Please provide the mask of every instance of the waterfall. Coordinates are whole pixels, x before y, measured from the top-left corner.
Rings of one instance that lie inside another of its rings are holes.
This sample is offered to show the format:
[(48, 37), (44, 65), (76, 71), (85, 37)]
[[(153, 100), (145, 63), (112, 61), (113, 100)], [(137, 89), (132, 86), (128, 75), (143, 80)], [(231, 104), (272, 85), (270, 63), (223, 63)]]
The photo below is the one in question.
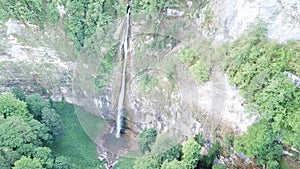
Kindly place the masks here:
[(124, 104), (126, 85), (126, 66), (127, 62), (128, 48), (129, 44), (128, 43), (130, 24), (130, 7), (129, 2), (127, 6), (126, 22), (126, 26), (124, 40), (124, 45), (123, 43), (124, 51), (124, 58), (122, 76), (122, 83), (118, 99), (117, 106), (117, 113), (116, 130), (116, 137), (119, 138), (123, 125)]

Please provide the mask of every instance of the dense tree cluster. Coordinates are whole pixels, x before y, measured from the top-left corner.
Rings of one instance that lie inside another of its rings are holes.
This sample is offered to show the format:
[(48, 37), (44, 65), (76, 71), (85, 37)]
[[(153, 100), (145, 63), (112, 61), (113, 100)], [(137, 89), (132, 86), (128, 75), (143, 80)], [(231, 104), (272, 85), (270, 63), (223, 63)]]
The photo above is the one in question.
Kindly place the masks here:
[[(53, 169), (59, 168), (60, 163), (65, 163), (69, 164), (69, 162), (61, 157), (53, 158), (51, 149), (45, 145), (51, 142), (63, 133), (62, 124), (60, 117), (54, 110), (50, 109), (49, 103), (45, 102), (39, 94), (32, 94), (25, 99), (18, 89), (13, 91), (18, 93), (26, 102), (22, 101), (17, 98), (11, 93), (5, 93), (0, 96), (0, 169), (7, 169), (11, 168), (16, 169)], [(30, 110), (27, 109), (27, 105), (30, 105)], [(46, 113), (42, 112), (46, 110)]]
[[(70, 38), (79, 51), (85, 45), (86, 41), (97, 31), (102, 27), (112, 22), (113, 20), (123, 16), (126, 12), (127, 1), (119, 0), (114, 1), (108, 0), (66, 0), (65, 4), (67, 9), (66, 22), (65, 21), (66, 28)], [(164, 8), (172, 6), (175, 4), (181, 2), (178, 0), (153, 0), (144, 0), (140, 1), (132, 1), (132, 9), (135, 14), (144, 12), (151, 13), (156, 13), (160, 11)]]
[(264, 119), (263, 118), (260, 122), (255, 124), (249, 128), (247, 134), (246, 134), (241, 137), (237, 137), (235, 141), (235, 147), (237, 151), (245, 153), (248, 157), (252, 158), (256, 158), (257, 165), (258, 164), (266, 164), (270, 168), (277, 168), (278, 165), (280, 160), (283, 149), (277, 139), (277, 135), (272, 129), (271, 125)]
[(151, 128), (147, 130), (146, 130), (139, 135), (138, 138), (137, 142), (138, 142), (139, 147), (140, 151), (144, 154), (151, 151), (151, 147), (154, 143), (156, 139), (157, 133), (155, 129)]
[(238, 86), (242, 94), (247, 100), (249, 110), (260, 112), (261, 119), (258, 123), (250, 127), (248, 133), (235, 139), (235, 146), (237, 150), (244, 153), (248, 156), (256, 159), (258, 164), (265, 164), (270, 168), (276, 168), (280, 159), (282, 147), (281, 142), (291, 146), (300, 148), (299, 137), (299, 120), (297, 124), (296, 122), (300, 117), (299, 111), (300, 107), (300, 90), (293, 84), (292, 80), (285, 76), (285, 71), (300, 75), (299, 66), (300, 51), (300, 46), (296, 43), (280, 44), (270, 41), (265, 38), (266, 31), (261, 24), (252, 27), (252, 31), (247, 35), (243, 36), (231, 45), (227, 53), (227, 58), (225, 62), (224, 67), (232, 83)]
[(171, 136), (165, 133), (157, 136), (155, 129), (148, 129), (143, 132), (139, 135), (138, 142), (140, 146), (140, 149), (144, 155), (135, 161), (133, 167), (136, 169), (140, 168), (155, 169), (174, 169), (178, 168), (183, 169), (191, 169), (198, 168), (207, 169), (212, 168), (215, 159), (219, 153), (219, 148), (220, 148), (218, 143), (214, 144), (210, 149), (207, 155), (200, 155), (201, 148), (204, 144), (204, 140), (203, 140), (201, 135), (196, 135), (195, 137), (191, 137), (182, 145), (179, 144), (178, 140)]
[(14, 18), (21, 21), (37, 24), (43, 25), (46, 21), (55, 22), (57, 21), (59, 17), (59, 13), (56, 7), (57, 7), (56, 0), (43, 1), (41, 0), (28, 0), (24, 1), (14, 0), (2, 0), (0, 3), (0, 20), (6, 20), (10, 17)]
[(97, 29), (103, 26), (108, 24), (114, 20), (117, 15), (121, 15), (125, 13), (126, 6), (124, 2), (120, 1), (102, 0), (74, 0), (76, 1), (67, 0), (65, 4), (67, 9), (67, 12), (65, 26), (70, 38), (73, 42), (76, 48), (79, 50), (83, 47), (88, 39), (95, 33)]
[[(123, 16), (126, 12), (126, 7), (127, 1), (121, 0), (117, 0), (113, 1), (109, 0), (28, 0), (24, 1), (10, 0), (4, 0), (0, 2), (0, 20), (4, 21), (11, 17), (21, 21), (37, 24), (41, 26), (48, 22), (56, 23), (59, 18), (58, 4), (65, 5), (66, 14), (63, 22), (69, 37), (73, 42), (74, 46), (80, 51), (87, 41), (99, 28), (109, 24), (115, 19)], [(132, 1), (133, 13), (141, 13), (145, 12), (150, 13), (156, 13), (167, 7), (174, 7), (174, 4), (180, 4), (179, 0), (144, 0), (140, 1)]]

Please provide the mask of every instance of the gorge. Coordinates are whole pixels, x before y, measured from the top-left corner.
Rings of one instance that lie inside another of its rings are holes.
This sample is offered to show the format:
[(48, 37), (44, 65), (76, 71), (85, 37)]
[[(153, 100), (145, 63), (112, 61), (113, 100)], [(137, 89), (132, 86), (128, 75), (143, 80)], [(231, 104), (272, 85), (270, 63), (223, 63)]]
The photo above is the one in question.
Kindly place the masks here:
[[(266, 77), (267, 81), (278, 86), (279, 82), (273, 82), (273, 69), (264, 74), (261, 67), (256, 67), (262, 59), (255, 55), (264, 56), (268, 48), (279, 49), (288, 56), (292, 52), (291, 62), (296, 64), (282, 68), (282, 74), (292, 78), (295, 84), (299, 83), (298, 52), (298, 41), (300, 37), (300, 3), (295, 0), (264, 1), (260, 0), (226, 0), (164, 1), (158, 4), (146, 0), (139, 3), (132, 1), (116, 3), (105, 1), (100, 5), (91, 1), (79, 5), (74, 2), (58, 1), (59, 7), (64, 7), (66, 14), (62, 11), (54, 25), (45, 25), (43, 29), (39, 28), (38, 23), (32, 23), (13, 16), (1, 20), (0, 29), (0, 63), (1, 67), (0, 80), (0, 93), (7, 92), (17, 87), (29, 94), (34, 91), (43, 89), (50, 95), (52, 101), (65, 101), (80, 106), (91, 114), (107, 120), (103, 130), (91, 130), (87, 121), (76, 111), (82, 127), (98, 147), (99, 157), (107, 159), (107, 165), (113, 166), (119, 157), (125, 157), (128, 152), (138, 152), (137, 140), (139, 133), (151, 128), (155, 129), (158, 134), (167, 133), (177, 138), (181, 144), (189, 137), (202, 134), (209, 148), (209, 143), (223, 141), (229, 136), (239, 136), (247, 132), (247, 128), (267, 117), (260, 113), (261, 109), (248, 110), (251, 101), (244, 95), (250, 90), (244, 81), (234, 75), (241, 73), (241, 78), (255, 74), (250, 78)], [(248, 56), (256, 59), (255, 63), (241, 61), (241, 65), (246, 64), (242, 73), (232, 68), (225, 69), (227, 61), (230, 68), (237, 65), (225, 59), (229, 58), (233, 61), (239, 60), (231, 55), (235, 51), (242, 50), (252, 43), (245, 39), (237, 42), (244, 45), (232, 44), (244, 36), (248, 36), (247, 31), (258, 22), (266, 29), (266, 36), (272, 44), (289, 45), (293, 41), (297, 45), (280, 48), (266, 45), (263, 49), (257, 46), (248, 51)], [(298, 144), (289, 142), (286, 150), (297, 159), (299, 154), (290, 150)], [(280, 129), (285, 128), (282, 121), (271, 125), (280, 134)], [(296, 95), (285, 95), (281, 93), (283, 98), (293, 98), (297, 99)], [(296, 51), (284, 52), (283, 48), (292, 48)], [(227, 166), (234, 169), (234, 163), (228, 162)], [(271, 59), (269, 66), (278, 61)], [(255, 49), (261, 49), (256, 53), (250, 55)], [(253, 166), (242, 160), (245, 166)], [(276, 113), (274, 122), (280, 117)], [(231, 160), (238, 157), (226, 156)], [(276, 87), (263, 90), (276, 90)], [(289, 116), (282, 119), (293, 119)], [(253, 92), (261, 89), (257, 87)], [(235, 146), (231, 143), (231, 148)]]

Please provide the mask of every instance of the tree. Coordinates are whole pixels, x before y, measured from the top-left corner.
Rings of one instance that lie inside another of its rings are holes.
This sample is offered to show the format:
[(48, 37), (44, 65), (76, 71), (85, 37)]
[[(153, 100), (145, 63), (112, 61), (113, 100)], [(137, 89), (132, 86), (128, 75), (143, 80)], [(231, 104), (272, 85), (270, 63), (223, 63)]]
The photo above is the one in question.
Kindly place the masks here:
[(16, 98), (22, 101), (26, 101), (26, 97), (23, 91), (19, 88), (14, 88), (13, 87), (12, 92)]
[(133, 1), (133, 6), (135, 6), (134, 10), (138, 10), (139, 12), (143, 11), (151, 13), (159, 11), (158, 10), (159, 5), (158, 1), (148, 0), (143, 0), (139, 1)]
[(194, 138), (201, 147), (204, 146), (205, 142), (205, 140), (204, 140), (202, 135), (200, 134), (196, 134), (194, 137)]
[(53, 160), (51, 152), (51, 149), (47, 147), (36, 147), (36, 149), (35, 147), (31, 153), (31, 156), (34, 160), (34, 158), (39, 159), (43, 167), (51, 169), (53, 166)]
[(27, 108), (26, 103), (17, 99), (13, 94), (9, 93), (5, 93), (0, 96), (0, 115), (4, 118), (6, 118), (10, 116), (19, 116), (24, 118), (28, 118), (29, 116)]
[(76, 0), (74, 1), (67, 1), (66, 6), (66, 7), (68, 10), (66, 21), (66, 27), (68, 34), (69, 38), (73, 41), (74, 46), (78, 49), (78, 52), (84, 46), (85, 34), (86, 28), (87, 26), (85, 22), (86, 17), (87, 1), (83, 0)]
[(49, 133), (49, 130), (45, 125), (34, 119), (33, 119), (29, 121), (28, 120), (28, 124), (32, 129), (37, 136), (40, 141), (44, 143), (50, 143), (52, 141), (52, 137)]
[(58, 156), (60, 157), (56, 157), (54, 164), (54, 169), (74, 169), (78, 167), (74, 166), (70, 161), (70, 159), (67, 159), (69, 158), (63, 156)]
[(186, 47), (182, 49), (177, 53), (179, 54), (177, 54), (179, 58), (181, 61), (182, 62), (188, 65), (188, 66), (192, 65), (195, 61), (196, 59), (196, 55), (194, 51), (191, 49)]
[(181, 146), (175, 138), (167, 134), (167, 133), (159, 135), (156, 140), (155, 137), (149, 137), (154, 135), (156, 136), (156, 132), (154, 129), (150, 129), (143, 135), (142, 139), (149, 138), (145, 141), (149, 141), (149, 139), (153, 138), (155, 139), (148, 142), (148, 143), (152, 142), (155, 140), (155, 143), (153, 144), (151, 148), (151, 152), (144, 157), (140, 158), (135, 161), (134, 168), (137, 169), (143, 168), (152, 169), (160, 168), (161, 164), (165, 161), (167, 162), (172, 160), (177, 159), (181, 156)]
[(200, 156), (200, 159), (197, 165), (198, 169), (199, 168), (209, 169), (212, 168), (214, 160), (219, 156), (220, 152), (220, 144), (221, 143), (217, 142), (212, 145), (212, 146), (209, 150), (207, 155)]
[(234, 143), (237, 151), (242, 152), (250, 158), (255, 158), (257, 164), (266, 165), (270, 168), (276, 168), (281, 157), (281, 153), (282, 147), (280, 143), (281, 141), (286, 144), (300, 147), (299, 137), (300, 135), (298, 126), (298, 122), (294, 124), (293, 119), (297, 120), (299, 116), (296, 111), (300, 108), (300, 93), (298, 88), (293, 84), (292, 80), (286, 77), (285, 71), (292, 72), (299, 75), (299, 48), (299, 44), (289, 43), (283, 45), (275, 43), (266, 39), (266, 30), (261, 23), (253, 27), (249, 35), (243, 36), (233, 43), (227, 52), (228, 56), (224, 64), (230, 79), (233, 83), (239, 87), (241, 94), (245, 96), (252, 109), (261, 113), (261, 121), (250, 127), (247, 134), (236, 138)]
[(209, 79), (209, 74), (210, 76), (209, 72), (203, 62), (203, 61), (198, 60), (194, 65), (190, 66), (189, 70), (191, 73), (191, 75), (199, 81), (202, 82), (207, 82)]
[(45, 129), (45, 127), (39, 122), (33, 119), (27, 122), (22, 119), (19, 117), (11, 116), (13, 117), (9, 117), (6, 119), (0, 117), (0, 148), (5, 147), (18, 152), (19, 153), (23, 155), (25, 155), (31, 151), (36, 146), (40, 146), (44, 142), (48, 140), (50, 136)]
[[(282, 74), (278, 74), (273, 77), (266, 86), (266, 87), (254, 96), (256, 102), (259, 106), (259, 110), (264, 118), (267, 120), (269, 120), (276, 116), (276, 115), (280, 114), (284, 115), (296, 110), (300, 107), (299, 101), (300, 97), (300, 93), (293, 83)], [(278, 121), (280, 123), (278, 127), (279, 128), (274, 128), (274, 131), (279, 131), (281, 127), (283, 127), (282, 123)]]
[(45, 126), (49, 128), (50, 133), (53, 137), (54, 139), (58, 139), (62, 137), (64, 133), (63, 124), (62, 120), (59, 114), (54, 111), (56, 110), (52, 109), (50, 109), (46, 108), (42, 110), (41, 123), (45, 124)]
[(283, 149), (281, 145), (279, 143), (277, 139), (277, 134), (273, 132), (271, 125), (265, 120), (263, 119), (257, 123), (253, 125), (248, 129), (247, 133), (241, 136), (236, 138), (234, 144), (236, 151), (244, 153), (247, 156), (251, 158), (255, 158), (256, 159), (256, 163), (260, 165), (265, 165), (265, 164), (270, 168), (277, 168), (280, 160)]
[(187, 167), (184, 161), (172, 160), (174, 161), (168, 162), (166, 161), (162, 164), (161, 169), (186, 169)]
[[(26, 2), (22, 1), (17, 1), (3, 0), (0, 5), (1, 9), (3, 10), (4, 14), (1, 14), (3, 19), (7, 19), (8, 17), (12, 17), (17, 19), (21, 21), (28, 21), (32, 23), (34, 23), (43, 22), (45, 18), (45, 12), (43, 8), (42, 7), (42, 2), (38, 0), (27, 0)], [(1, 5), (4, 4), (6, 5)]]
[(10, 169), (11, 167), (11, 166), (7, 161), (1, 154), (0, 156), (0, 168), (3, 169)]
[[(13, 149), (6, 147), (0, 147), (0, 167), (1, 169), (4, 168), (11, 168), (11, 167), (14, 163), (17, 160), (21, 158), (21, 154), (16, 151), (13, 150)], [(2, 167), (1, 165), (2, 163)]]
[(17, 149), (24, 145), (25, 144), (29, 143), (33, 143), (37, 145), (41, 145), (41, 141), (39, 140), (35, 130), (34, 130), (23, 120), (18, 117), (8, 117), (7, 119), (1, 118), (0, 119), (0, 147), (7, 147), (13, 149)]
[(46, 169), (44, 168), (43, 168), (41, 163), (40, 160), (39, 160), (35, 158), (32, 159), (24, 156), (22, 158), (14, 163), (14, 167), (11, 168), (14, 169)]
[[(0, 96), (0, 111), (2, 116), (0, 116), (0, 161), (4, 159), (5, 163), (1, 164), (1, 168), (8, 168), (4, 166), (13, 166), (15, 163), (15, 168), (39, 168), (39, 163), (41, 163), (44, 167), (48, 168), (52, 168), (53, 162), (51, 155), (51, 149), (44, 147), (38, 147), (51, 139), (51, 135), (48, 134), (48, 129), (42, 124), (31, 116), (26, 108), (26, 103), (16, 98), (11, 93), (7, 93)], [(23, 154), (24, 159), (20, 159)], [(33, 159), (27, 160), (31, 157)], [(28, 163), (34, 163), (32, 165)]]
[(148, 157), (142, 157), (137, 159), (134, 164), (133, 168), (136, 169), (156, 169), (160, 168), (160, 164), (161, 164), (160, 160), (154, 157), (150, 157), (152, 156)]
[(194, 138), (190, 137), (186, 142), (183, 147), (182, 150), (183, 154), (182, 159), (186, 164), (186, 167), (189, 169), (194, 169), (196, 166), (200, 158), (200, 153), (201, 147), (198, 143)]
[(140, 151), (144, 154), (146, 152), (150, 152), (151, 148), (151, 147), (155, 141), (156, 139), (157, 133), (155, 129), (153, 128), (149, 128), (151, 129), (148, 129), (144, 131), (140, 134), (139, 134), (137, 142), (138, 142), (139, 147)]
[(41, 119), (42, 111), (42, 110), (46, 108), (50, 109), (50, 104), (44, 100), (40, 94), (37, 93), (29, 95), (26, 99), (26, 101), (28, 105), (29, 112), (33, 115), (34, 115), (35, 118), (39, 120)]
[(181, 155), (181, 148), (182, 148), (177, 139), (171, 136), (166, 133), (158, 135), (158, 136), (156, 140), (151, 149), (151, 155), (154, 156), (160, 160), (160, 164), (161, 163), (165, 161), (171, 161), (175, 159), (178, 159)]
[(300, 109), (298, 109), (298, 110), (290, 114), (287, 119), (287, 123), (288, 127), (286, 128), (291, 129), (282, 133), (282, 136), (286, 144), (292, 145), (298, 148), (300, 148), (300, 139), (299, 141), (300, 135)]

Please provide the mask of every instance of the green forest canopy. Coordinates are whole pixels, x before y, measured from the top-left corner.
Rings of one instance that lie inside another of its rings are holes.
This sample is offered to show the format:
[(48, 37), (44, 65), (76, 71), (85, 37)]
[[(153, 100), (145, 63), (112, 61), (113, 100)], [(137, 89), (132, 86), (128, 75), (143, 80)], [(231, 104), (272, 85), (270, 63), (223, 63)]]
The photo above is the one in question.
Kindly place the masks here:
[(241, 93), (246, 99), (248, 105), (248, 109), (258, 111), (261, 117), (260, 121), (249, 128), (246, 134), (236, 138), (235, 143), (235, 147), (237, 151), (245, 153), (249, 157), (256, 159), (257, 164), (265, 164), (270, 168), (277, 168), (281, 159), (282, 147), (282, 143), (300, 148), (300, 129), (299, 131), (300, 123), (295, 122), (300, 119), (300, 90), (293, 84), (292, 80), (285, 76), (284, 72), (291, 72), (300, 76), (300, 48), (299, 43), (291, 42), (284, 44), (279, 44), (269, 40), (265, 37), (266, 31), (262, 25), (259, 24), (252, 27), (250, 33), (241, 37), (231, 45), (228, 50), (225, 62), (223, 66), (229, 76), (231, 83), (239, 87)]
[[(243, 36), (230, 45), (224, 65), (224, 69), (228, 74), (232, 84), (238, 86), (242, 94), (247, 100), (249, 109), (255, 109), (260, 113), (261, 119), (258, 123), (250, 127), (248, 132), (234, 141), (236, 150), (256, 159), (258, 164), (265, 164), (270, 168), (276, 168), (280, 159), (282, 148), (282, 143), (300, 148), (300, 123), (300, 91), (284, 74), (285, 70), (299, 76), (300, 70), (299, 44), (291, 42), (283, 45), (269, 40), (265, 38), (266, 30), (259, 24), (247, 35)], [(19, 100), (10, 94), (2, 94), (0, 100), (1, 139), (0, 159), (2, 168), (13, 166), (16, 168), (21, 166), (25, 167), (30, 162), (38, 168), (41, 166), (46, 168), (57, 163), (48, 162), (54, 159), (48, 152), (43, 158), (37, 155), (39, 151), (49, 152), (47, 148), (41, 149), (50, 141), (63, 134), (60, 123), (55, 124), (53, 119), (59, 119), (57, 115), (53, 115), (49, 106), (37, 97), (27, 98), (27, 103)], [(61, 3), (66, 6), (67, 12), (63, 22), (69, 37), (73, 42), (74, 46), (80, 51), (89, 37), (93, 35), (98, 28), (114, 20), (117, 15), (124, 15), (126, 2), (120, 1), (100, 0), (31, 0), (24, 1), (8, 0), (1, 0), (0, 5), (0, 20), (4, 21), (11, 17), (21, 21), (37, 24), (42, 27), (48, 23), (56, 23), (59, 19), (59, 13), (56, 7), (57, 3)], [(133, 2), (135, 12), (157, 12), (163, 8), (179, 2), (178, 0), (168, 1), (158, 1), (144, 0)], [(181, 165), (181, 161), (176, 158), (170, 164), (164, 163), (165, 168), (176, 165)], [(195, 74), (204, 71), (192, 67), (191, 71)], [(183, 61), (190, 61), (193, 57), (182, 57)], [(145, 149), (151, 152), (152, 141)], [(199, 79), (207, 80), (207, 76), (199, 77)], [(9, 125), (17, 126), (14, 128), (8, 128)], [(40, 107), (49, 109), (43, 111)], [(8, 138), (9, 142), (5, 141), (4, 137)], [(201, 67), (200, 63), (195, 65)], [(22, 133), (17, 136), (16, 133)]]
[[(9, 168), (20, 169), (27, 168), (34, 169), (61, 169), (62, 167), (67, 169), (86, 168), (88, 167), (94, 169), (99, 167), (100, 163), (97, 159), (96, 151), (94, 145), (85, 133), (77, 120), (76, 131), (80, 131), (80, 138), (73, 137), (70, 139), (69, 135), (73, 133), (73, 128), (68, 128), (64, 125), (62, 120), (69, 119), (67, 120), (77, 119), (75, 112), (70, 109), (74, 106), (64, 103), (53, 103), (55, 107), (53, 107), (40, 96), (39, 94), (35, 93), (26, 97), (26, 102), (18, 99), (11, 93), (5, 93), (0, 96), (0, 169), (11, 169)], [(68, 138), (75, 145), (80, 141), (84, 144), (85, 148), (84, 151), (80, 149), (76, 149), (76, 153), (74, 152), (72, 157), (64, 156), (68, 154), (49, 147), (57, 147), (57, 142), (62, 142), (67, 141)], [(86, 156), (87, 160), (81, 157), (80, 155), (85, 153), (89, 154)], [(15, 92), (17, 91), (18, 96), (22, 96), (19, 90), (12, 90)], [(28, 109), (27, 105), (30, 105), (31, 109)], [(56, 113), (56, 110), (60, 111), (60, 114)], [(67, 139), (63, 136), (67, 134)], [(58, 104), (63, 105), (59, 108)], [(35, 116), (40, 113), (42, 113), (39, 116)], [(60, 116), (61, 113), (64, 116)]]

